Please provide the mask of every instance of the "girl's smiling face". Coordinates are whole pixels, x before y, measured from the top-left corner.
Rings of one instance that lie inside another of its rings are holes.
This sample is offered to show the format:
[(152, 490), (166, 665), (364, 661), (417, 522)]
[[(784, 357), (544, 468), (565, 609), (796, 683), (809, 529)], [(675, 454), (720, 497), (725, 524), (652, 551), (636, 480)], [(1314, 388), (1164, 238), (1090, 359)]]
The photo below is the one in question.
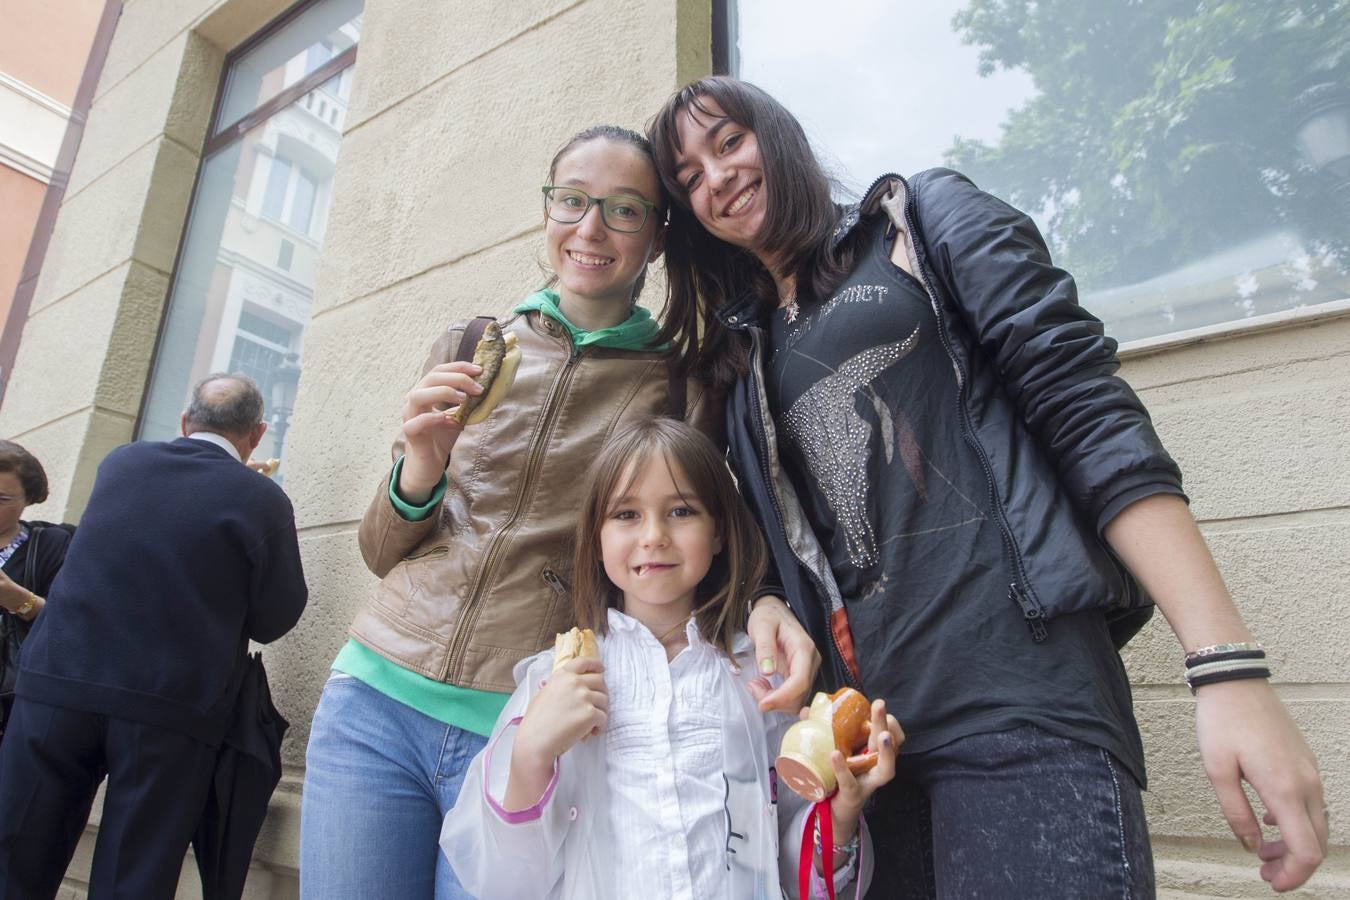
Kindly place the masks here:
[[(660, 211), (650, 212), (641, 230), (634, 232), (615, 231), (604, 224), (599, 203), (593, 205), (577, 223), (563, 223), (545, 217), (545, 242), (550, 265), (559, 278), (558, 287), (563, 309), (583, 307), (593, 311), (603, 310), (624, 314), (633, 301), (634, 286), (648, 263), (660, 256), (664, 228)], [(597, 137), (573, 146), (558, 162), (551, 177), (551, 185), (578, 189), (597, 199), (621, 195), (661, 205), (660, 182), (652, 162), (637, 146)]]
[(624, 612), (654, 629), (689, 615), (694, 610), (696, 589), (708, 572), (723, 543), (716, 523), (704, 504), (688, 489), (688, 479), (681, 467), (660, 453), (629, 467), (616, 483), (622, 487), (621, 496), (612, 499), (600, 530), (601, 559), (608, 579), (622, 592)]
[(756, 252), (758, 234), (765, 219), (769, 198), (765, 183), (762, 161), (755, 132), (727, 117), (715, 100), (705, 96), (701, 100), (702, 110), (690, 104), (678, 115), (677, 128), (680, 146), (676, 159), (676, 180), (685, 191), (690, 208), (696, 218), (711, 235), (731, 245)]

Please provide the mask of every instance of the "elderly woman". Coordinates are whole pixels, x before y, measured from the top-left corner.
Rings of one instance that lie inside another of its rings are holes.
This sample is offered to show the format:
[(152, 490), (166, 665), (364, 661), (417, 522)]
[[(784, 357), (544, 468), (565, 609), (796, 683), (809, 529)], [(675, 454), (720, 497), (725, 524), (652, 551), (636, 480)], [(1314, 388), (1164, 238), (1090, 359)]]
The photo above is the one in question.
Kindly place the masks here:
[(22, 520), (22, 515), (27, 506), (45, 501), (49, 492), (46, 473), (37, 459), (21, 446), (9, 441), (0, 441), (0, 737), (8, 718), (18, 666), (19, 647), (45, 603), (44, 598), (64, 560), (72, 529), (68, 526)]

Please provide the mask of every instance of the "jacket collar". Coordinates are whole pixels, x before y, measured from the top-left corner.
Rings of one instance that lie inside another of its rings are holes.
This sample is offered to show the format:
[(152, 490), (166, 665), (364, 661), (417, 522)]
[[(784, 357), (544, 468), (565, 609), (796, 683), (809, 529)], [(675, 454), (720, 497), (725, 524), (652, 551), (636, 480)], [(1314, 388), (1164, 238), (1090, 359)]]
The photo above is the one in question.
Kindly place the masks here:
[(884, 209), (890, 216), (893, 222), (903, 219), (903, 211), (909, 192), (909, 186), (905, 179), (895, 173), (886, 173), (877, 178), (864, 193), (862, 200), (857, 204), (845, 208), (832, 237), (832, 243), (836, 246), (847, 237), (864, 217), (872, 217)]
[(724, 327), (734, 331), (742, 331), (750, 327), (762, 327), (764, 323), (764, 313), (753, 296), (748, 295), (717, 310), (715, 315)]

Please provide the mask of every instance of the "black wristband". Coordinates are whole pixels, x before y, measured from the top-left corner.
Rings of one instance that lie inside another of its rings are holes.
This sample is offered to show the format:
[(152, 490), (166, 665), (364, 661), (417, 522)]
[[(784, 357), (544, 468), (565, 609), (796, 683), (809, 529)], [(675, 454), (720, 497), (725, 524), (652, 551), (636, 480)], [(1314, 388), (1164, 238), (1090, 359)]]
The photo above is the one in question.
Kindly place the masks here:
[(1193, 694), (1200, 687), (1211, 684), (1256, 678), (1270, 678), (1270, 671), (1263, 667), (1253, 667), (1224, 672), (1218, 672), (1200, 676), (1188, 680), (1188, 684)]

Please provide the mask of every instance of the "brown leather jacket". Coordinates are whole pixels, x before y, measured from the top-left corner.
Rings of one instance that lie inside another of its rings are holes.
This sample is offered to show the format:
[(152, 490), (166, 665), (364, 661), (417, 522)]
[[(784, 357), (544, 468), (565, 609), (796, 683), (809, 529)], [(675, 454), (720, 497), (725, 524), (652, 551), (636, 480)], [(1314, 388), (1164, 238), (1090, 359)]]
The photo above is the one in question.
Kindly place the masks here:
[[(390, 503), (386, 475), (360, 525), (359, 542), (366, 565), (382, 580), (349, 631), (358, 641), (401, 666), (431, 678), (474, 689), (510, 692), (514, 663), (553, 644), (554, 634), (574, 625), (569, 593), (573, 537), (586, 469), (614, 430), (640, 417), (670, 412), (668, 370), (659, 353), (586, 347), (575, 352), (564, 328), (548, 317), (534, 311), (500, 320), (504, 330), (517, 335), (523, 355), (512, 389), (486, 420), (461, 432), (446, 472), (449, 484), (439, 514), (414, 523), (403, 519)], [(685, 417), (720, 442), (722, 407), (709, 401), (698, 382), (688, 383)], [(423, 371), (454, 358), (465, 325), (459, 322), (435, 343)], [(401, 440), (394, 444), (394, 458), (402, 454)]]

